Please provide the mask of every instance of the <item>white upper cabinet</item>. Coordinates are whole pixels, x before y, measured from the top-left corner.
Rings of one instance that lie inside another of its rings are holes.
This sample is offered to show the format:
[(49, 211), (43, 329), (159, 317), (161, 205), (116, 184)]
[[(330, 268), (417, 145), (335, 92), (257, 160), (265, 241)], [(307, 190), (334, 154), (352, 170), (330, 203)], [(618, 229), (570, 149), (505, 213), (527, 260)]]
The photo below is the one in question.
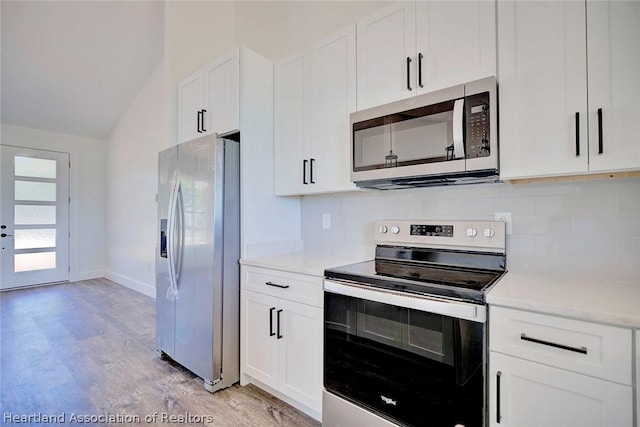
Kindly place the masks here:
[(193, 74), (179, 83), (178, 91), (179, 95), (178, 106), (179, 115), (178, 120), (178, 138), (180, 143), (210, 133), (224, 134), (239, 129), (239, 49), (234, 49), (231, 53), (222, 57)]
[(431, 91), (471, 81), (496, 74), (496, 30), (495, 3), (491, 1), (416, 1), (416, 37), (418, 57), (417, 84), (419, 93)]
[(590, 171), (630, 170), (640, 168), (640, 84), (638, 80), (640, 73), (640, 1), (594, 1), (588, 0), (587, 5), (587, 20), (588, 80), (588, 95)]
[(308, 96), (308, 53), (304, 51), (290, 56), (276, 62), (274, 67), (275, 89), (274, 122), (275, 146), (275, 191), (276, 195), (300, 194), (309, 181), (308, 175), (309, 159), (305, 157), (309, 137), (307, 121), (308, 117), (307, 107), (309, 103)]
[(579, 2), (575, 1), (533, 2), (500, 1), (498, 5), (498, 28), (501, 179), (511, 179), (582, 174), (596, 172), (611, 172), (640, 168), (640, 131), (636, 124), (640, 118), (640, 107), (635, 101), (640, 95), (640, 87), (635, 81), (640, 71), (640, 50), (634, 45), (640, 38), (640, 2)]
[(202, 135), (201, 130), (201, 118), (204, 102), (204, 85), (201, 71), (199, 71), (180, 82), (178, 88), (178, 94), (179, 98), (178, 105), (178, 138), (179, 142), (187, 141)]
[(356, 98), (355, 73), (355, 26), (351, 25), (314, 44), (309, 48), (276, 62), (275, 67), (275, 183), (277, 195), (294, 195), (354, 190), (355, 186), (349, 181), (349, 146), (350, 142), (349, 125), (349, 114), (355, 110)]
[(495, 5), (494, 1), (426, 1), (408, 2), (400, 1), (359, 20), (357, 24), (358, 96), (358, 109), (360, 110), (488, 76), (496, 74)]
[(415, 76), (414, 65), (416, 44), (415, 35), (415, 2), (404, 2), (400, 1), (393, 4), (357, 21), (357, 89), (358, 93), (357, 108), (360, 110), (408, 97), (415, 94)]

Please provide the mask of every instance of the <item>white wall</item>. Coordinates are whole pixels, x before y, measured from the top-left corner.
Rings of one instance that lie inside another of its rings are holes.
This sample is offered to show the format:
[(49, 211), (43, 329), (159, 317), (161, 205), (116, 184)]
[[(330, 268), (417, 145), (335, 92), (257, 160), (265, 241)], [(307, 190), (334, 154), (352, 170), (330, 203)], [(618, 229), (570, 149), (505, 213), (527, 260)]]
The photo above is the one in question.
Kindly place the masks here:
[(2, 124), (0, 142), (5, 145), (11, 145), (35, 149), (43, 149), (69, 153), (71, 162), (70, 177), (70, 194), (71, 198), (70, 211), (70, 281), (82, 280), (104, 276), (105, 234), (105, 141), (41, 130)]
[[(356, 253), (373, 258), (373, 221), (377, 219), (456, 219), (493, 220), (495, 212), (512, 212), (513, 234), (507, 238), (507, 269), (514, 271), (528, 271), (638, 282), (640, 275), (640, 178), (604, 181), (589, 181), (573, 183), (526, 184), (511, 185), (502, 183), (417, 189), (351, 193), (338, 195), (305, 197), (302, 202), (302, 233), (306, 249), (341, 254)], [(324, 231), (321, 226), (321, 213), (331, 213), (332, 228)]]
[(160, 64), (108, 138), (107, 165), (106, 222), (107, 226), (106, 241), (107, 248), (106, 261), (106, 277), (119, 283), (151, 296), (155, 296), (156, 203), (154, 198), (157, 191), (157, 164), (158, 152), (168, 146), (165, 87), (165, 64)]
[(341, 1), (322, 0), (318, 1), (241, 1), (235, 2), (235, 42), (239, 45), (244, 45), (273, 60), (282, 58), (294, 52), (304, 48), (327, 35), (388, 4), (393, 1)]

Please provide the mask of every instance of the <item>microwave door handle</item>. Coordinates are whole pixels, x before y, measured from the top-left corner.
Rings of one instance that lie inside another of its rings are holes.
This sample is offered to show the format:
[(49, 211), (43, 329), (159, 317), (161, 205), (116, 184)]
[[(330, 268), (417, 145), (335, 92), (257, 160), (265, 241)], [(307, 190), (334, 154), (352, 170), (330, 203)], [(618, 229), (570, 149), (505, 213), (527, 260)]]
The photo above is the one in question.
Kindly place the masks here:
[(453, 116), (453, 140), (454, 154), (452, 158), (465, 158), (464, 135), (464, 99), (459, 99), (454, 101)]

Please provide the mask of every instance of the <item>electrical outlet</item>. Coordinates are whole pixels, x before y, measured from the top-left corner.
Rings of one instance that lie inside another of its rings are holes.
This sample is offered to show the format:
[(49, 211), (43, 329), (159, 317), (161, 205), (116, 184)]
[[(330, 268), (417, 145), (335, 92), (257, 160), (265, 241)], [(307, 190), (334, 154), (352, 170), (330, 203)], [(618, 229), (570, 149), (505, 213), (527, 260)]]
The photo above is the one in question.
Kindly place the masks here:
[(507, 236), (512, 234), (512, 223), (511, 212), (496, 212), (495, 211), (494, 216), (495, 221), (502, 221), (506, 223), (505, 226)]
[(323, 213), (322, 216), (322, 228), (325, 229), (330, 229), (331, 227), (331, 214), (329, 213)]

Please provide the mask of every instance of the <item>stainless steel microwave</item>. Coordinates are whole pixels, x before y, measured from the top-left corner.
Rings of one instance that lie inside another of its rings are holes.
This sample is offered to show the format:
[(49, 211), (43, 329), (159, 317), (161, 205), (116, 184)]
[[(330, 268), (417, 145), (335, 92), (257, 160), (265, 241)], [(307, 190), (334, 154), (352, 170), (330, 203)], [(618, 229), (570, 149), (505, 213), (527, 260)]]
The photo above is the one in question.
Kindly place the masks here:
[(496, 77), (489, 77), (483, 79), (357, 112), (350, 114), (351, 134), (351, 179), (358, 187), (385, 189), (466, 183), (493, 182), (499, 179)]

